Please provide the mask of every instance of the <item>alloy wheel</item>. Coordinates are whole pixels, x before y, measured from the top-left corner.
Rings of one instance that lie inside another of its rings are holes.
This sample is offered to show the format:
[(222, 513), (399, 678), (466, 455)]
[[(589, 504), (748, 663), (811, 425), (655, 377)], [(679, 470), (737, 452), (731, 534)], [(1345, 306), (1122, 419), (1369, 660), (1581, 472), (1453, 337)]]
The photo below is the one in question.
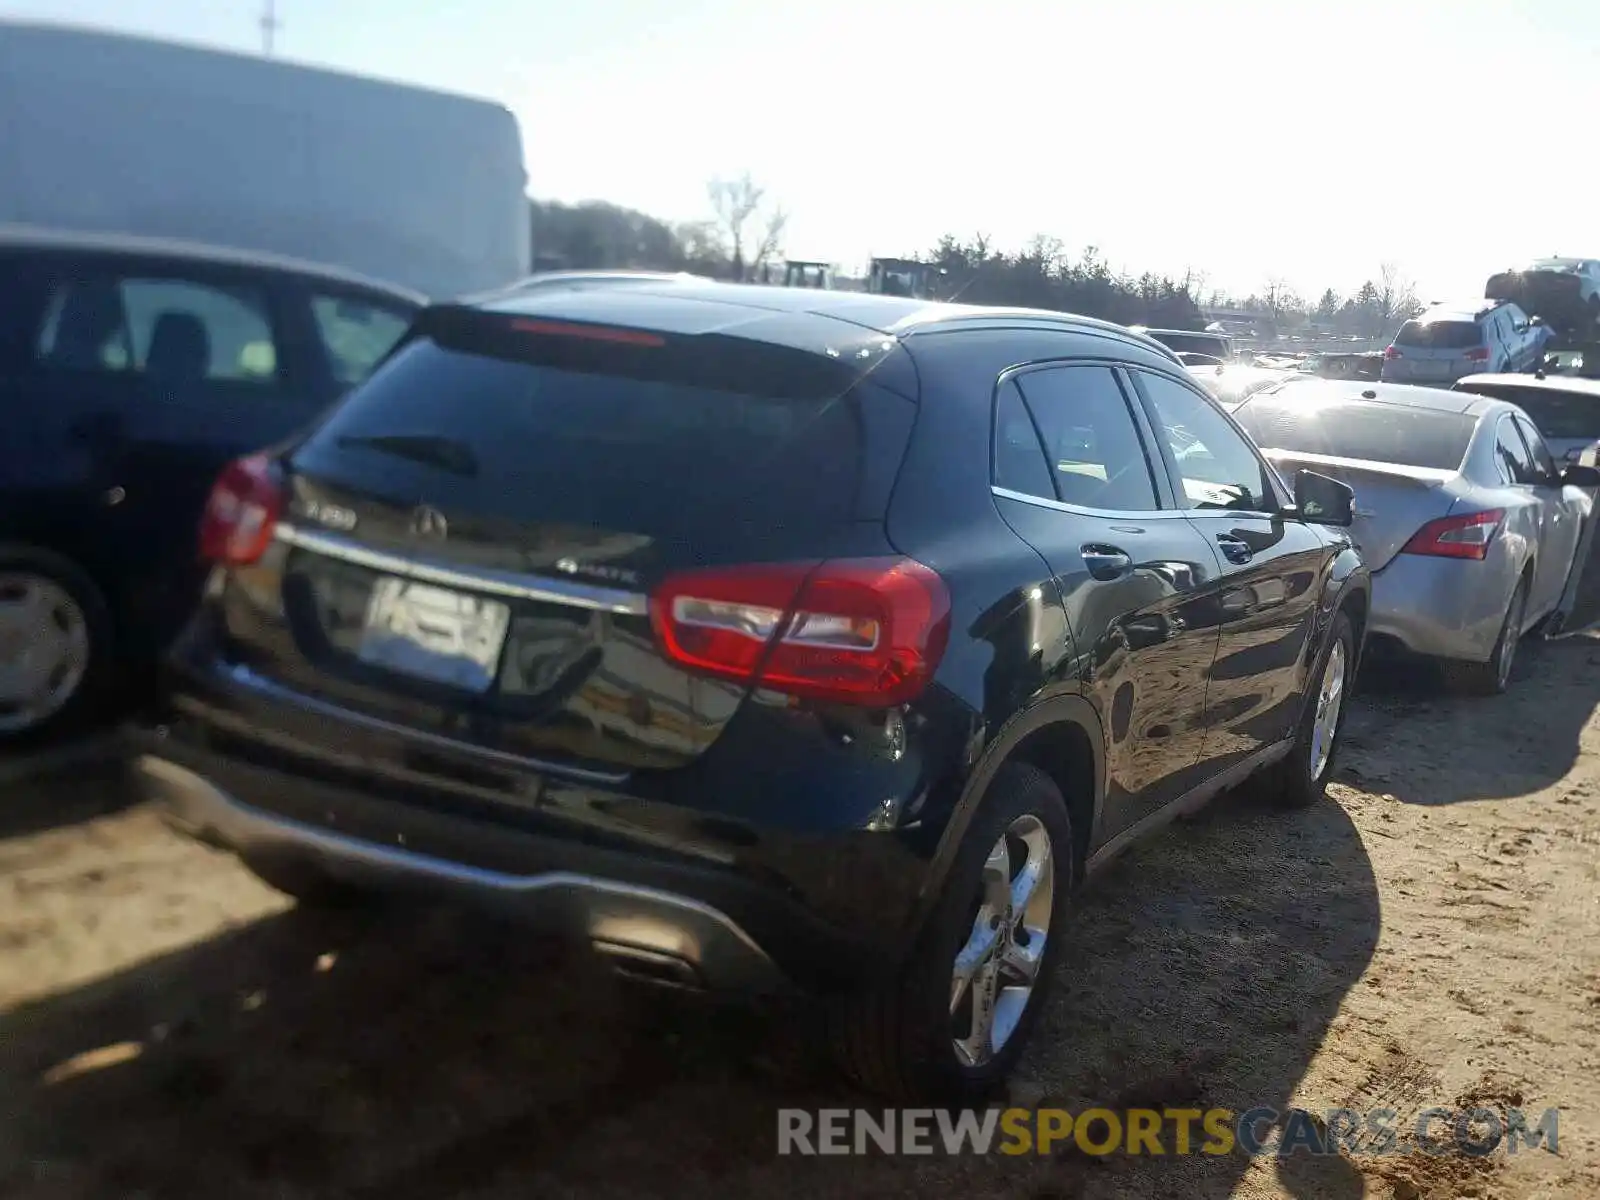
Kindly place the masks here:
[(1319, 781), (1326, 770), (1331, 759), (1338, 730), (1346, 679), (1347, 658), (1343, 638), (1334, 641), (1324, 668), (1318, 690), (1311, 734), (1309, 770), (1313, 783)]
[(1014, 820), (993, 846), (984, 864), (979, 897), (971, 933), (954, 960), (950, 998), (953, 1045), (959, 1061), (970, 1067), (985, 1065), (1009, 1043), (1033, 997), (1049, 936), (1056, 886), (1055, 863), (1049, 833), (1039, 818), (1027, 813)]

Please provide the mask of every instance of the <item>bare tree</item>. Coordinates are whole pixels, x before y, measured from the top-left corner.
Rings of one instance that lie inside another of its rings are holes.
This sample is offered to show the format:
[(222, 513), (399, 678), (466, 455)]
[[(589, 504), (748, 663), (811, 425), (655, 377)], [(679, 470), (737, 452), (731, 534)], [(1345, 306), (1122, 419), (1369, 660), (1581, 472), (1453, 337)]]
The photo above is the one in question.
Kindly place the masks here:
[(1378, 334), (1385, 334), (1395, 325), (1416, 315), (1422, 309), (1417, 299), (1413, 282), (1403, 275), (1397, 265), (1391, 262), (1382, 264), (1380, 268), (1379, 280), (1374, 289), (1374, 314), (1379, 325)]
[(760, 271), (781, 254), (788, 213), (783, 208), (775, 207), (766, 215), (761, 231), (761, 236), (750, 264), (752, 272)]
[(707, 188), (717, 229), (728, 245), (734, 277), (742, 282), (751, 268), (760, 266), (778, 252), (787, 218), (781, 208), (775, 207), (767, 214), (752, 255), (747, 253), (752, 235), (752, 223), (759, 219), (766, 196), (765, 189), (756, 183), (748, 172), (734, 180), (712, 179)]

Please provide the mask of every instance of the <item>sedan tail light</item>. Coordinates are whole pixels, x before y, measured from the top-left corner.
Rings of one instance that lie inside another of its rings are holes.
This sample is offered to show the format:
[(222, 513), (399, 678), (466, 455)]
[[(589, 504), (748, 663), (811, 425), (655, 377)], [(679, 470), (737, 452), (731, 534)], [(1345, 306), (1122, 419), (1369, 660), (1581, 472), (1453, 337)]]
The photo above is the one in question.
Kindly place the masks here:
[(1402, 353), (1397, 346), (1391, 344), (1384, 349), (1383, 354), (1384, 358), (1391, 361), (1403, 357)]
[(200, 556), (203, 561), (222, 566), (246, 566), (258, 562), (271, 543), (275, 526), (284, 509), (284, 486), (276, 465), (265, 455), (255, 455), (234, 461), (221, 472), (208, 498), (200, 524)]
[(1472, 362), (1487, 362), (1490, 357), (1490, 352), (1488, 348), (1483, 346), (1470, 348), (1466, 351), (1464, 356), (1467, 361)]
[(944, 582), (933, 570), (909, 558), (898, 557), (757, 565), (689, 571), (668, 576), (653, 593), (649, 610), (662, 654), (685, 669), (816, 700), (873, 707), (905, 703), (921, 692), (932, 678), (949, 640), (949, 596)]
[(1504, 510), (1498, 509), (1440, 518), (1422, 527), (1403, 547), (1402, 553), (1476, 560), (1483, 560), (1505, 516)]

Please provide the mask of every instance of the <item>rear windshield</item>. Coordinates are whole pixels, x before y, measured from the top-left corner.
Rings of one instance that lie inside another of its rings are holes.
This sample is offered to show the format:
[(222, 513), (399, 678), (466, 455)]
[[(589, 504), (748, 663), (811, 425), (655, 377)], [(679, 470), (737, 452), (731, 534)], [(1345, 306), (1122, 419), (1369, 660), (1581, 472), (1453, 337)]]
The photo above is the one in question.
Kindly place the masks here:
[(1233, 414), (1264, 450), (1321, 455), (1439, 470), (1459, 470), (1476, 424), (1476, 418), (1462, 414), (1374, 403), (1354, 402), (1307, 406), (1281, 401), (1275, 396), (1258, 398)]
[(1396, 345), (1421, 349), (1451, 350), (1472, 348), (1481, 344), (1482, 338), (1480, 329), (1475, 323), (1467, 321), (1436, 321), (1426, 323), (1414, 320), (1405, 322), (1395, 339)]
[(1165, 345), (1177, 353), (1197, 353), (1225, 359), (1228, 351), (1227, 343), (1219, 337), (1197, 334), (1154, 332), (1148, 335)]
[(379, 496), (412, 503), (421, 495), (444, 507), (515, 520), (563, 523), (664, 538), (700, 538), (704, 531), (814, 528), (854, 519), (881, 517), (915, 414), (911, 402), (864, 379), (811, 372), (774, 346), (769, 366), (749, 358), (717, 378), (715, 349), (698, 353), (685, 375), (683, 357), (664, 354), (656, 371), (646, 350), (602, 345), (586, 356), (479, 353), (423, 337), (408, 343), (331, 413), (293, 454), (293, 469)]
[(1475, 394), (1506, 400), (1519, 406), (1531, 417), (1535, 425), (1546, 438), (1600, 440), (1600, 394), (1588, 394), (1509, 385), (1474, 383), (1468, 390)]

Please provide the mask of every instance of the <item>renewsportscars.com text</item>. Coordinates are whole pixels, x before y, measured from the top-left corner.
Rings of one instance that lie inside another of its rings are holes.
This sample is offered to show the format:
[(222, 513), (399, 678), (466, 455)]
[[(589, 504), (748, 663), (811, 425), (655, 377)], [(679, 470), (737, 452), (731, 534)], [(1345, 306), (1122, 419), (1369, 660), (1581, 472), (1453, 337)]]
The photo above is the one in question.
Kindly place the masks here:
[(1536, 1115), (1520, 1110), (1429, 1108), (1405, 1123), (1394, 1109), (1330, 1109), (1314, 1115), (1303, 1109), (1278, 1110), (1264, 1106), (1241, 1112), (1222, 1108), (1109, 1109), (1092, 1107), (1076, 1113), (1062, 1108), (961, 1110), (779, 1109), (777, 1130), (779, 1155), (950, 1154), (1048, 1154), (1072, 1147), (1087, 1155), (1227, 1155), (1239, 1149), (1252, 1156), (1325, 1155), (1379, 1155), (1406, 1151), (1479, 1157), (1534, 1148), (1559, 1154), (1559, 1110), (1551, 1107)]

